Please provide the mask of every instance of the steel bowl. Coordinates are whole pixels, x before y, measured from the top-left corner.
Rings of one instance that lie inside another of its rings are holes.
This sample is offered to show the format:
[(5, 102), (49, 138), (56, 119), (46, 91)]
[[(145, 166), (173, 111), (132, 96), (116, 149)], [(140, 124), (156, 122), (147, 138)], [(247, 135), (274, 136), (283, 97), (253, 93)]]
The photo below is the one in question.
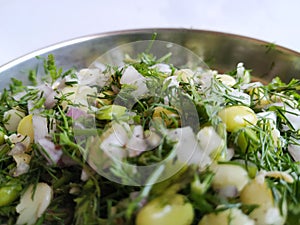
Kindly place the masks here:
[(184, 29), (173, 29), (156, 28), (150, 29), (127, 30), (97, 34), (77, 38), (59, 43), (33, 52), (8, 63), (0, 67), (0, 90), (8, 86), (12, 77), (22, 80), (26, 82), (28, 71), (35, 68), (41, 68), (43, 63), (42, 60), (38, 60), (36, 56), (46, 57), (50, 53), (54, 55), (58, 65), (66, 69), (73, 67), (80, 69), (89, 66), (96, 58), (114, 47), (130, 42), (142, 40), (150, 40), (155, 32), (157, 34), (156, 39), (159, 40), (173, 42), (183, 46), (191, 50), (199, 56), (208, 64), (210, 68), (224, 72), (229, 71), (236, 67), (237, 63), (244, 62), (245, 67), (251, 69), (254, 76), (269, 81), (276, 76), (281, 77), (283, 81), (288, 81), (292, 78), (296, 77), (300, 78), (300, 53), (274, 44), (251, 38), (232, 34), (202, 30)]

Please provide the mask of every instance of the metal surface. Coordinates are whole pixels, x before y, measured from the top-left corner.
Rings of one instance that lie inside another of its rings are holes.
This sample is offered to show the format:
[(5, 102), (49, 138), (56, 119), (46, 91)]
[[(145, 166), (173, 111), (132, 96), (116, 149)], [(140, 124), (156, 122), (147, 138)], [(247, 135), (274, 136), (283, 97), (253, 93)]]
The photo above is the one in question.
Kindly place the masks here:
[(285, 81), (289, 81), (291, 78), (296, 77), (300, 78), (300, 53), (269, 43), (258, 40), (236, 35), (210, 31), (186, 29), (149, 29), (129, 30), (92, 35), (75, 39), (57, 44), (31, 53), (0, 67), (0, 90), (8, 85), (12, 76), (26, 82), (28, 71), (35, 68), (42, 69), (42, 60), (38, 60), (35, 56), (40, 56), (44, 57), (51, 53), (55, 56), (58, 65), (66, 69), (74, 67), (79, 69), (90, 65), (96, 58), (112, 48), (125, 43), (141, 40), (148, 40), (152, 38), (153, 33), (157, 33), (156, 39), (166, 41), (173, 42), (188, 48), (198, 55), (213, 69), (225, 72), (231, 70), (240, 62), (244, 62), (246, 68), (252, 69), (252, 74), (257, 77), (262, 78), (268, 81), (278, 75)]

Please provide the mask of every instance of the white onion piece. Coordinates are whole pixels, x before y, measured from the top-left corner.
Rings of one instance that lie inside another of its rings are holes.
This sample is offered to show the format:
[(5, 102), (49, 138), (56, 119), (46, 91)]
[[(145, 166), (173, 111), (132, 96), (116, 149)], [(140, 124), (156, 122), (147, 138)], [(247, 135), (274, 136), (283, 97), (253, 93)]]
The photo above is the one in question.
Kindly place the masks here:
[(101, 72), (101, 70), (97, 69), (81, 69), (77, 75), (78, 79), (78, 84), (81, 85), (96, 85), (100, 87), (102, 87), (106, 84), (110, 77), (109, 75), (106, 75)]
[(51, 88), (54, 90), (61, 90), (66, 87), (66, 79), (64, 78), (62, 79), (61, 78), (57, 79), (52, 85)]
[[(78, 85), (74, 85), (72, 86), (67, 86), (63, 89), (61, 90), (62, 94), (68, 95), (67, 98), (67, 99), (75, 104), (79, 104), (79, 108), (84, 109), (89, 106), (88, 100), (89, 98), (89, 96), (94, 96), (98, 93), (97, 92), (96, 88), (92, 88), (88, 86), (83, 85), (83, 86)], [(65, 104), (66, 106), (66, 103)]]
[(16, 93), (13, 97), (14, 100), (19, 101), (20, 101), (22, 97), (23, 97), (28, 93), (25, 91), (20, 92)]
[(147, 138), (144, 137), (144, 131), (141, 125), (133, 126), (132, 131), (128, 123), (123, 122), (121, 123), (113, 123), (112, 127), (105, 132), (101, 137), (101, 143), (100, 148), (111, 158), (120, 160), (125, 157), (130, 156), (128, 157), (133, 157), (138, 155), (147, 150), (149, 146)]
[(250, 81), (250, 75), (249, 71), (246, 70), (244, 66), (243, 62), (241, 62), (237, 64), (237, 72), (236, 74), (237, 78), (242, 80), (244, 84), (245, 83), (249, 83)]
[(220, 152), (224, 146), (224, 141), (218, 134), (212, 126), (204, 126), (197, 134), (197, 138), (200, 144), (201, 149), (206, 153), (206, 154), (211, 156), (211, 158), (215, 158), (220, 156)]
[(83, 168), (81, 172), (81, 174), (80, 179), (85, 182), (86, 181), (88, 180), (90, 176), (89, 175), (87, 171), (85, 171), (87, 170)]
[(87, 112), (79, 108), (70, 106), (68, 109), (67, 113), (66, 114), (66, 115), (71, 117), (72, 119), (76, 120), (81, 117), (86, 117), (90, 116), (90, 115), (86, 113)]
[(56, 101), (55, 96), (58, 94), (54, 91), (49, 95), (48, 96), (45, 100), (44, 104), (45, 108), (50, 109), (54, 107), (57, 102), (57, 99)]
[(35, 142), (37, 142), (41, 139), (42, 139), (49, 135), (48, 131), (47, 118), (43, 117), (44, 116), (36, 115), (34, 114), (32, 118), (33, 129), (34, 131), (34, 138)]
[(242, 78), (244, 75), (245, 67), (244, 69), (244, 64), (241, 62), (237, 64), (237, 71), (236, 75), (238, 78)]
[(42, 111), (41, 107), (40, 109), (39, 107), (38, 109), (33, 107), (35, 107), (35, 101), (31, 100), (28, 100), (27, 102), (27, 106), (28, 112), (34, 113), (38, 113)]
[(292, 157), (296, 162), (300, 162), (300, 143), (298, 144), (292, 144), (288, 145), (288, 150)]
[(250, 83), (244, 84), (240, 86), (240, 89), (244, 90), (248, 90), (249, 91), (254, 88), (261, 87), (264, 85), (260, 82), (252, 82)]
[(286, 107), (285, 111), (286, 109), (285, 115), (288, 120), (291, 124), (295, 130), (299, 130), (300, 128), (300, 119), (299, 121), (300, 114), (300, 110), (298, 109), (294, 109), (289, 107)]
[(193, 131), (191, 127), (182, 127), (184, 128), (179, 128), (172, 130), (171, 129), (168, 133), (168, 137), (177, 142), (174, 146), (178, 161), (182, 163), (186, 163), (190, 165), (192, 164), (199, 165), (202, 169), (206, 167), (207, 165), (211, 164), (211, 160), (208, 154), (202, 150), (200, 146), (196, 136)]
[(134, 157), (139, 155), (143, 152), (151, 149), (158, 146), (161, 141), (161, 137), (154, 132), (148, 132), (146, 137), (143, 127), (139, 125), (130, 127), (128, 123), (123, 122), (121, 123), (113, 123), (112, 127), (105, 132), (101, 137), (101, 143), (100, 148), (105, 152), (112, 158), (121, 159), (127, 156), (130, 157)]
[(48, 161), (51, 164), (56, 164), (60, 159), (63, 153), (61, 149), (57, 149), (54, 143), (48, 139), (45, 138), (37, 140), (37, 142), (44, 150), (45, 151), (41, 151), (44, 156)]
[(112, 127), (109, 129), (100, 137), (102, 141), (101, 142), (100, 147), (110, 158), (115, 159), (121, 160), (122, 158), (126, 157), (126, 153), (124, 149), (129, 138), (128, 133), (130, 132), (130, 128), (128, 124), (126, 123), (114, 123)]
[(149, 150), (154, 148), (158, 146), (161, 142), (162, 141), (162, 137), (153, 130), (150, 127), (150, 130), (145, 131), (145, 136), (147, 144), (149, 148)]
[(45, 84), (40, 85), (36, 88), (40, 91), (43, 92), (43, 97), (46, 98), (54, 91), (49, 85), (45, 83)]
[[(168, 82), (169, 82), (168, 84), (168, 88), (174, 87), (177, 88), (179, 87), (179, 81), (177, 79), (179, 78), (176, 76), (171, 76), (167, 77), (164, 81), (164, 85), (165, 84)], [(166, 96), (164, 98), (164, 104), (168, 105), (172, 103), (169, 102), (170, 97)], [(172, 95), (170, 96), (176, 96), (176, 89), (172, 89), (170, 94)], [(172, 97), (171, 98), (172, 100)]]
[(88, 100), (89, 98), (89, 96), (94, 96), (98, 93), (97, 92), (96, 88), (92, 88), (88, 86), (79, 86), (76, 93), (74, 101), (75, 104), (79, 104), (81, 105), (80, 108), (84, 108), (89, 106)]
[[(219, 86), (219, 91), (222, 93), (226, 93), (232, 99), (243, 104), (243, 105), (250, 106), (251, 104), (251, 97), (249, 94), (245, 93), (241, 90), (236, 89), (229, 86), (225, 87), (223, 86)], [(211, 70), (210, 81), (208, 81), (209, 77), (205, 78), (206, 77), (201, 77), (202, 80), (208, 84), (204, 84), (204, 85), (206, 88), (206, 89), (211, 87), (211, 81), (214, 75), (215, 76), (220, 76), (220, 74), (216, 74), (213, 70), (212, 72)], [(210, 84), (209, 85), (209, 86), (206, 85)], [(208, 93), (209, 95), (209, 92)]]
[(224, 90), (224, 94), (225, 92), (229, 95), (230, 95), (231, 98), (247, 106), (250, 106), (251, 104), (251, 99), (250, 95), (247, 94), (242, 91), (232, 88), (228, 88), (227, 90), (226, 88), (226, 92), (224, 88), (223, 92)]
[[(198, 74), (200, 75), (196, 77), (194, 77), (195, 83), (199, 84), (201, 85), (201, 89), (204, 93), (205, 92), (210, 88), (211, 88), (212, 80), (214, 75), (216, 75), (215, 71), (210, 70), (208, 71), (204, 71)], [(208, 95), (210, 94), (208, 93), (207, 93)]]
[(160, 72), (170, 74), (172, 73), (172, 68), (171, 70), (170, 65), (162, 63), (157, 63), (159, 64), (156, 64), (150, 67), (150, 69), (156, 69)]
[(266, 111), (268, 112), (263, 112), (257, 113), (257, 117), (262, 119), (262, 118), (270, 120), (275, 124), (276, 124), (277, 118), (277, 116), (275, 112), (273, 111)]
[(178, 79), (186, 83), (193, 82), (192, 79), (193, 77), (194, 79), (195, 73), (195, 72), (190, 69), (179, 69), (181, 70), (176, 70), (174, 74), (174, 75), (178, 77)]
[(34, 224), (37, 220), (45, 211), (49, 205), (51, 201), (53, 193), (52, 189), (48, 184), (44, 183), (38, 183), (34, 190), (34, 185), (30, 185), (23, 195), (21, 197), (20, 203), (17, 205), (16, 210), (20, 215), (19, 216), (16, 223), (18, 225), (23, 225), (25, 224), (30, 225)]
[(142, 126), (140, 125), (136, 125), (138, 126), (134, 126), (132, 133), (130, 138), (126, 144), (126, 146), (128, 153), (129, 157), (133, 157), (138, 155), (147, 150), (147, 143), (144, 137), (144, 131)]
[(137, 71), (134, 67), (130, 66), (126, 68), (120, 80), (121, 85), (122, 84), (126, 84), (135, 86), (136, 88), (137, 89), (132, 92), (132, 95), (137, 97), (142, 95), (146, 93), (148, 90), (147, 86), (146, 85), (146, 78)]
[(171, 76), (167, 77), (164, 81), (164, 83), (165, 83), (169, 82), (168, 87), (179, 87), (179, 81), (177, 79), (179, 78), (176, 76)]
[(44, 84), (39, 86), (38, 85), (38, 89), (43, 93), (43, 98), (44, 96), (45, 100), (44, 104), (45, 108), (49, 109), (54, 107), (57, 101), (54, 97), (58, 94), (49, 86), (50, 85)]

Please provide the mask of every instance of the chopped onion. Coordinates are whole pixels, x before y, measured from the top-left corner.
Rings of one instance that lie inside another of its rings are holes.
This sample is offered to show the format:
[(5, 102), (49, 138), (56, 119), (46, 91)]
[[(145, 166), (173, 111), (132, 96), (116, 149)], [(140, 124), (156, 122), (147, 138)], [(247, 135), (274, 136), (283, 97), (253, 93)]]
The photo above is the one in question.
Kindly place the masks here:
[(71, 117), (72, 119), (76, 120), (81, 117), (86, 117), (90, 115), (86, 113), (87, 112), (79, 108), (70, 106), (68, 109), (67, 113), (66, 114), (66, 115)]
[(209, 155), (213, 158), (219, 158), (220, 154), (220, 152), (223, 148), (225, 144), (224, 141), (218, 134), (212, 126), (204, 126), (197, 134), (197, 138), (200, 144), (202, 151)]
[(136, 88), (137, 89), (132, 92), (132, 95), (137, 97), (142, 95), (146, 93), (148, 90), (148, 89), (146, 85), (146, 78), (137, 71), (133, 66), (130, 66), (126, 68), (120, 80), (121, 85), (122, 84), (126, 84), (135, 86)]
[(174, 74), (174, 75), (178, 77), (178, 80), (182, 81), (186, 83), (187, 83), (191, 82), (192, 84), (192, 79), (195, 75), (195, 71), (194, 73), (191, 69), (179, 69), (181, 70), (176, 70)]
[(125, 147), (129, 137), (128, 138), (128, 133), (130, 129), (129, 125), (126, 123), (114, 123), (112, 127), (104, 133), (101, 137), (102, 141), (101, 140), (100, 148), (111, 158), (120, 160), (126, 157)]
[(293, 159), (297, 162), (300, 162), (300, 143), (298, 144), (292, 144), (288, 145), (288, 151), (291, 155)]
[(179, 81), (176, 79), (179, 77), (175, 76), (171, 76), (167, 77), (164, 81), (164, 83), (165, 83), (169, 82), (168, 87), (179, 87)]
[(85, 169), (83, 168), (81, 172), (81, 177), (79, 178), (83, 181), (87, 181), (89, 179), (89, 175)]
[(288, 120), (291, 124), (293, 126), (294, 130), (299, 130), (300, 128), (300, 119), (299, 121), (300, 114), (300, 110), (298, 109), (294, 109), (289, 107), (285, 107), (287, 108), (284, 110), (286, 110), (285, 115)]
[(35, 142), (37, 142), (41, 139), (45, 138), (45, 137), (49, 136), (47, 120), (48, 119), (44, 117), (39, 115), (33, 115), (32, 117), (32, 121), (34, 133), (34, 138)]
[(147, 150), (148, 145), (144, 137), (144, 131), (142, 126), (140, 125), (136, 125), (138, 126), (134, 126), (131, 137), (130, 138), (126, 144), (126, 147), (128, 152), (129, 157), (133, 157), (138, 155)]
[(156, 69), (161, 72), (164, 73), (171, 74), (172, 72), (172, 68), (171, 70), (170, 65), (162, 63), (157, 63), (159, 64), (156, 64), (150, 67), (150, 69)]
[(44, 84), (42, 86), (41, 84), (38, 88), (43, 94), (43, 98), (44, 96), (45, 100), (44, 104), (45, 108), (49, 109), (54, 107), (57, 101), (54, 97), (58, 94), (49, 86), (50, 85)]
[(60, 159), (63, 153), (61, 149), (57, 149), (54, 143), (48, 139), (47, 138), (44, 138), (37, 140), (37, 143), (42, 147), (44, 151), (41, 151), (45, 158), (48, 160), (49, 164), (57, 164), (57, 163)]
[(244, 64), (241, 62), (237, 64), (237, 72), (236, 74), (237, 78), (242, 80), (242, 83), (250, 83), (251, 79), (250, 81), (250, 75), (249, 71), (245, 69)]
[(168, 131), (168, 134), (171, 139), (177, 142), (175, 145), (175, 151), (179, 162), (183, 163), (199, 165), (202, 169), (209, 165), (212, 162), (208, 154), (202, 150), (200, 146), (196, 136), (193, 131), (191, 127), (184, 127)]
[(100, 87), (103, 87), (107, 82), (110, 77), (110, 76), (107, 75), (102, 73), (101, 70), (97, 69), (81, 69), (77, 75), (78, 79), (78, 84), (81, 85), (96, 85)]

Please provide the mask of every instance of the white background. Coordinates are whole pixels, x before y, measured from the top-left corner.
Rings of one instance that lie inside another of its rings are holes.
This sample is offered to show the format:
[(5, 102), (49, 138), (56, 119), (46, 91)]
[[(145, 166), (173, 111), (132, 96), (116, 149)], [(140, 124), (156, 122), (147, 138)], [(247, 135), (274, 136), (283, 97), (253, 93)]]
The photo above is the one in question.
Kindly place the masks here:
[(0, 0), (0, 66), (16, 58), (33, 51), (59, 42), (90, 34), (127, 29), (162, 27), (203, 29), (232, 33), (256, 38), (289, 48), (300, 52), (300, 0), (294, 0), (179, 0)]

